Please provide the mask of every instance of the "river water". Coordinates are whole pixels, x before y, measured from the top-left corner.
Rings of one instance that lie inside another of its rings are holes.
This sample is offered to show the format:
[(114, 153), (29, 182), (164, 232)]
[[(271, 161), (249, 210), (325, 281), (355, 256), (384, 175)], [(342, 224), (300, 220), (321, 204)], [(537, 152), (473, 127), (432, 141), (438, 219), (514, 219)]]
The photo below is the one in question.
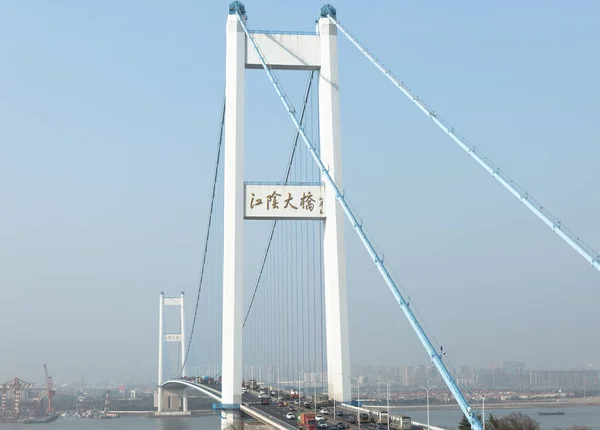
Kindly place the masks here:
[[(62, 417), (51, 423), (34, 425), (20, 424), (0, 424), (0, 430), (132, 430), (220, 430), (220, 417), (210, 415), (187, 418), (163, 418), (159, 419), (146, 417), (122, 417), (110, 420), (101, 420), (79, 419), (71, 417)], [(486, 416), (491, 412), (496, 416), (504, 416), (516, 411), (530, 416), (541, 424), (541, 430), (567, 429), (573, 425), (585, 425), (595, 430), (600, 430), (600, 406), (580, 406), (560, 409), (566, 414), (561, 416), (539, 416), (537, 412), (545, 412), (552, 411), (552, 409), (502, 409), (486, 410)], [(459, 409), (430, 409), (430, 424), (448, 429), (456, 429), (462, 416)], [(426, 409), (416, 410), (402, 411), (416, 421), (425, 423), (427, 419)]]
[[(552, 409), (547, 408), (507, 409), (488, 409), (487, 407), (485, 412), (487, 417), (491, 413), (495, 416), (499, 417), (507, 415), (513, 412), (520, 412), (531, 417), (535, 420), (540, 423), (541, 430), (551, 430), (560, 429), (565, 430), (574, 425), (584, 425), (596, 430), (600, 430), (600, 406), (571, 406), (567, 407)], [(437, 426), (449, 429), (458, 429), (458, 424), (462, 417), (462, 412), (458, 409), (430, 409), (430, 422), (432, 426)], [(408, 415), (415, 421), (426, 423), (427, 419), (427, 413), (425, 408), (415, 410), (403, 410), (402, 413)], [(554, 410), (565, 412), (565, 415), (540, 416), (537, 412), (553, 412)]]
[(221, 420), (219, 416), (208, 415), (210, 416), (203, 416), (184, 418), (164, 418), (140, 417), (122, 417), (114, 419), (101, 420), (89, 419), (80, 419), (73, 417), (61, 417), (51, 423), (45, 424), (0, 424), (0, 430), (193, 430), (216, 430), (220, 429)]

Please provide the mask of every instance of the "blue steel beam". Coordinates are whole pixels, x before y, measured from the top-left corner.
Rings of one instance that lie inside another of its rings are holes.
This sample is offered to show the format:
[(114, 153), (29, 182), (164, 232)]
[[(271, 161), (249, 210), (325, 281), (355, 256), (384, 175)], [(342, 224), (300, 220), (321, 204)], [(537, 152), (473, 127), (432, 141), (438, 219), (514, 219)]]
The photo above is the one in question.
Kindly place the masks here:
[(338, 201), (383, 278), (390, 289), (419, 339), (467, 418), (474, 429), (483, 430), (482, 424), (473, 412), (465, 398), (443, 362), (441, 356), (436, 350), (427, 336), (405, 299), (400, 292), (395, 282), (384, 264), (383, 259), (377, 252), (364, 231), (360, 222), (346, 201), (345, 197), (321, 160), (312, 143), (306, 134), (303, 127), (298, 119), (294, 108), (268, 66), (264, 57), (252, 35), (248, 30), (244, 21), (238, 13), (238, 18), (249, 40), (257, 54), (267, 75), (308, 149), (319, 168), (328, 185), (333, 189)]
[(554, 215), (528, 193), (475, 147), (469, 145), (465, 138), (458, 133), (453, 127), (440, 117), (421, 100), (385, 66), (330, 13), (327, 16), (358, 50), (362, 53), (399, 89), (424, 113), (458, 145), (520, 201), (594, 267), (600, 271), (600, 254), (588, 245)]

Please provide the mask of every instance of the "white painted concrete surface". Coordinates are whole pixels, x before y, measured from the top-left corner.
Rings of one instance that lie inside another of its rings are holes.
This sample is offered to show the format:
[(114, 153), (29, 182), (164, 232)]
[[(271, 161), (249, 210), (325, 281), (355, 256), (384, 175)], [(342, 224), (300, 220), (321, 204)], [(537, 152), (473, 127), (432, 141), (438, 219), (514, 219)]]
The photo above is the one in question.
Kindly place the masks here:
[[(242, 366), (242, 332), (244, 291), (243, 278), (244, 171), (244, 82), (246, 47), (246, 37), (237, 15), (229, 15), (226, 26), (226, 99), (225, 122), (224, 163), (224, 219), (223, 296), (222, 351), (222, 404), (241, 404)], [(231, 423), (240, 419), (239, 411), (227, 410), (222, 421), (222, 429)]]
[[(339, 401), (349, 401), (351, 396), (350, 363), (347, 304), (346, 259), (344, 232), (344, 211), (337, 202), (333, 190), (330, 186), (326, 191), (326, 199), (329, 203), (326, 208), (323, 261), (324, 273), (328, 379), (330, 398)], [(321, 67), (319, 77), (319, 112), (321, 159), (338, 186), (342, 189), (340, 113), (338, 71), (337, 28), (326, 18), (321, 18), (318, 22), (317, 27), (320, 39), (320, 47)]]
[[(320, 64), (319, 39), (317, 35), (294, 34), (268, 34), (254, 33), (253, 37), (266, 60), (268, 65), (274, 69), (297, 70), (318, 70)], [(250, 42), (246, 45), (246, 67), (249, 69), (262, 69), (262, 65), (258, 56)]]

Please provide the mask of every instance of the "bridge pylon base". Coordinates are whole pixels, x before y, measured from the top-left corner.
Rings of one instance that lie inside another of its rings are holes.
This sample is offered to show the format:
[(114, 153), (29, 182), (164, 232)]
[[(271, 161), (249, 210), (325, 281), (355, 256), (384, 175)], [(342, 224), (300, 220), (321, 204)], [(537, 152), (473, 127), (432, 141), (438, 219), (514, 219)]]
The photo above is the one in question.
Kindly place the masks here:
[(221, 430), (239, 430), (243, 429), (244, 425), (242, 413), (240, 409), (223, 409), (221, 412), (222, 421), (221, 419)]
[(191, 412), (189, 411), (165, 411), (161, 412), (155, 412), (154, 415), (156, 417), (174, 417), (191, 416)]

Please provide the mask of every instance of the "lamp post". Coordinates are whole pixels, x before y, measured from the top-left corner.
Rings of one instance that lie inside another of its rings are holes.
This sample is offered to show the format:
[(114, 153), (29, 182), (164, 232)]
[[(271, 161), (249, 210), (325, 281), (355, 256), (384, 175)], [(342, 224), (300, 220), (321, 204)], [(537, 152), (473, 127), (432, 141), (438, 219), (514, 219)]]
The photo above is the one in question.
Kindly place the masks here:
[(430, 422), (429, 403), (429, 390), (437, 387), (437, 385), (433, 385), (435, 386), (428, 387), (418, 386), (418, 387), (423, 389), (426, 390), (427, 406), (427, 429), (430, 430)]
[(482, 401), (482, 422), (483, 430), (485, 430), (485, 400), (486, 398), (495, 393), (489, 393), (484, 395), (476, 394)]
[(314, 408), (315, 416), (317, 412), (316, 389), (316, 373), (314, 373), (313, 376), (314, 395), (313, 398)]
[(302, 380), (300, 379), (300, 375), (306, 373), (303, 371), (299, 371), (298, 374), (299, 382), (298, 399), (298, 404), (299, 406), (301, 401), (302, 395), (301, 386)]
[[(386, 386), (386, 390), (387, 410), (387, 430), (390, 430), (390, 423), (391, 419), (389, 403), (390, 393), (390, 386), (396, 381), (383, 381)], [(378, 386), (380, 382), (378, 378)]]
[(280, 383), (280, 373), (279, 373), (281, 369), (284, 369), (284, 367), (283, 367), (275, 369), (277, 370), (277, 398), (279, 401), (281, 396)]
[[(251, 369), (251, 378), (255, 383), (254, 370), (256, 366), (254, 365), (249, 365), (249, 366)], [(251, 391), (253, 387), (253, 384), (251, 384)]]
[(316, 384), (317, 378), (316, 380), (316, 375), (321, 375), (321, 381), (323, 381), (323, 373), (319, 372), (315, 372), (317, 373), (314, 373), (314, 395), (313, 402), (314, 400), (314, 405), (315, 415), (317, 412), (317, 397)]
[(360, 413), (360, 387), (361, 377), (357, 378), (355, 378), (351, 376), (348, 377), (352, 380), (358, 381), (357, 382), (357, 410), (358, 408), (357, 415), (358, 426), (359, 430), (361, 428)]

